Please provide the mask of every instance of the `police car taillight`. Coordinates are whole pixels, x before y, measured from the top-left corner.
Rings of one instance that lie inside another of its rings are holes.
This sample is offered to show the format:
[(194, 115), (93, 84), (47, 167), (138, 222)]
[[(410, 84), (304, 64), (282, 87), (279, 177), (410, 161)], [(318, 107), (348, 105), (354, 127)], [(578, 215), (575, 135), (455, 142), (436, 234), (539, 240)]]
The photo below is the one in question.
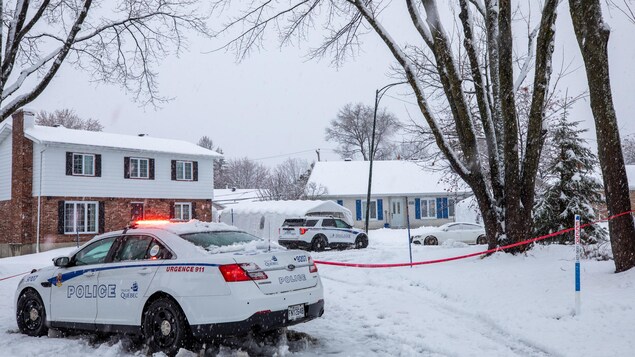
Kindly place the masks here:
[(219, 269), (224, 278), (226, 282), (238, 282), (252, 280), (264, 280), (269, 278), (266, 273), (260, 270), (259, 266), (254, 263), (243, 263), (241, 264), (235, 264), (223, 265), (219, 267)]
[(310, 256), (308, 261), (310, 265), (309, 266), (309, 272), (312, 273), (317, 273), (318, 271), (318, 269), (315, 263), (312, 258)]
[(299, 228), (300, 235), (301, 235), (305, 234), (308, 230), (308, 228)]

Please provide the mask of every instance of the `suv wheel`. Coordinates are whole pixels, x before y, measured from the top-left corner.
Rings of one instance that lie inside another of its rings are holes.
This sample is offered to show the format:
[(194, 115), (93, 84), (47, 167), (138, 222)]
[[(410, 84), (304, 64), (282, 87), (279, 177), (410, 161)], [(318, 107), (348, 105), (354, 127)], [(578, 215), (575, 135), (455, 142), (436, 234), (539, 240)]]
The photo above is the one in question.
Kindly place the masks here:
[(358, 249), (366, 248), (368, 245), (368, 239), (366, 235), (360, 234), (356, 239), (355, 244), (355, 248)]
[(328, 243), (325, 237), (321, 236), (322, 235), (318, 235), (313, 238), (311, 248), (312, 246), (312, 250), (317, 251), (324, 251)]

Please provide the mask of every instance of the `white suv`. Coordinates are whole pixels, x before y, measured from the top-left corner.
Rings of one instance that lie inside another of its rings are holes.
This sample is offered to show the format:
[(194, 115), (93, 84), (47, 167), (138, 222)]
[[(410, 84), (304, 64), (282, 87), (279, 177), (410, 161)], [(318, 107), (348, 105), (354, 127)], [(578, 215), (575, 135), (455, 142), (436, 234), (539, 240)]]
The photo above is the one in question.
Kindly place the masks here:
[(290, 248), (300, 248), (321, 251), (327, 247), (336, 248), (354, 247), (358, 249), (368, 247), (368, 237), (364, 231), (356, 229), (341, 219), (332, 217), (301, 217), (297, 218), (287, 218), (280, 229), (278, 244)]

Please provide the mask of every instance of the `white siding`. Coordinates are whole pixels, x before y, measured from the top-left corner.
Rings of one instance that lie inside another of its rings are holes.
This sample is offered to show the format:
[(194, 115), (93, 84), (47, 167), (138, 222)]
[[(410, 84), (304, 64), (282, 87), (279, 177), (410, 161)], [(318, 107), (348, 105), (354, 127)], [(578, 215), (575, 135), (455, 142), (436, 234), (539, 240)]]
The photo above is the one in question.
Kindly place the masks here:
[(11, 163), (12, 155), (12, 138), (9, 132), (9, 135), (5, 139), (0, 142), (0, 201), (11, 200), (11, 183), (12, 167)]
[[(42, 196), (113, 197), (126, 198), (211, 199), (213, 194), (213, 162), (211, 157), (194, 157), (180, 156), (161, 153), (122, 151), (111, 149), (102, 149), (73, 147), (49, 146), (44, 151), (42, 164), (43, 170)], [(66, 151), (96, 154), (102, 154), (101, 177), (66, 176)], [(124, 160), (126, 156), (149, 158), (155, 159), (155, 180), (124, 179)], [(171, 181), (171, 160), (187, 160), (198, 161), (198, 181)], [(42, 147), (34, 144), (33, 196), (37, 196), (39, 192), (39, 157)]]

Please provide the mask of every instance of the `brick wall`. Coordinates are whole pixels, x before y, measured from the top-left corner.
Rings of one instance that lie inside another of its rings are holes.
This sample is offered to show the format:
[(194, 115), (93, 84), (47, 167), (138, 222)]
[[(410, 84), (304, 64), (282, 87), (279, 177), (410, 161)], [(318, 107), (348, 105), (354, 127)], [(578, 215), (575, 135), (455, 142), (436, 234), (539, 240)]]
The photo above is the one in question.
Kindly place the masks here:
[[(194, 215), (200, 221), (211, 221), (211, 200), (171, 199), (149, 199), (81, 197), (41, 197), (41, 238), (42, 250), (52, 249), (58, 246), (73, 243), (77, 239), (77, 234), (58, 234), (58, 227), (59, 217), (58, 206), (58, 201), (92, 201), (103, 202), (104, 210), (104, 232), (120, 230), (131, 222), (132, 203), (144, 203), (144, 211), (146, 219), (168, 219), (174, 202), (191, 202), (196, 204)], [(92, 238), (96, 234), (80, 234), (80, 241), (83, 242)], [(37, 217), (37, 197), (33, 197), (33, 205), (35, 209), (33, 213), (34, 221)], [(36, 221), (32, 224), (35, 226)]]

